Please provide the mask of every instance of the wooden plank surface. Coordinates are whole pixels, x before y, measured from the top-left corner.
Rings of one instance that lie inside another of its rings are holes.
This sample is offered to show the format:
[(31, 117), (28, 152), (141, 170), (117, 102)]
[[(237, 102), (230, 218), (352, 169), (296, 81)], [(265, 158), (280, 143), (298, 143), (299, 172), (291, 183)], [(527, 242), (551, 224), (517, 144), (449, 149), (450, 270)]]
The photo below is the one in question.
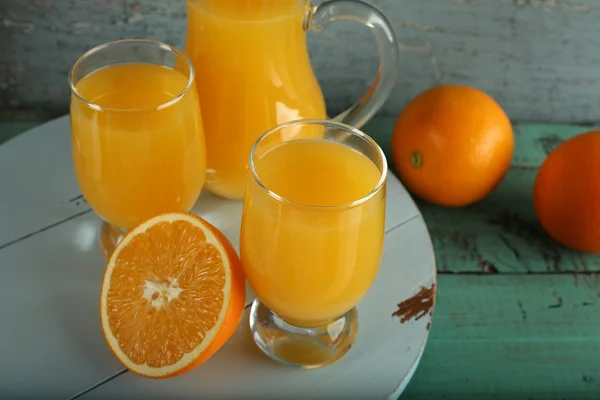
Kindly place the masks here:
[[(597, 121), (600, 117), (600, 74), (598, 50), (600, 43), (600, 3), (594, 0), (367, 0), (382, 10), (392, 22), (400, 42), (401, 62), (398, 84), (382, 112), (388, 115), (396, 115), (409, 99), (430, 86), (440, 83), (468, 84), (483, 89), (499, 101), (513, 120), (575, 123)], [(92, 46), (112, 40), (131, 37), (157, 39), (181, 48), (184, 42), (186, 18), (185, 1), (138, 0), (1, 0), (0, 5), (0, 108), (45, 108), (65, 113), (68, 100), (67, 73), (76, 58)], [(344, 21), (320, 33), (309, 31), (308, 38), (315, 72), (322, 85), (332, 115), (346, 108), (365, 92), (375, 77), (377, 65), (375, 46), (368, 30)]]
[[(0, 308), (0, 317), (4, 322), (1, 335), (0, 352), (4, 360), (0, 373), (0, 392), (8, 398), (68, 398), (97, 384), (100, 380), (114, 375), (125, 369), (104, 346), (98, 346), (104, 341), (99, 316), (99, 296), (105, 261), (98, 247), (100, 219), (91, 212), (30, 237), (0, 250), (0, 269), (2, 280), (0, 295), (0, 303), (16, 305)], [(53, 387), (52, 394), (46, 391)]]
[[(562, 140), (590, 128), (585, 127), (537, 124), (517, 124), (516, 129), (517, 145), (513, 169), (491, 198), (478, 205), (461, 209), (445, 209), (418, 202), (431, 232), (440, 271), (437, 304), (429, 340), (420, 366), (402, 398), (420, 400), (480, 400), (491, 399), (544, 400), (548, 399), (591, 400), (600, 397), (600, 367), (597, 360), (600, 352), (600, 280), (598, 272), (598, 257), (568, 251), (550, 242), (539, 228), (531, 209), (530, 192), (536, 169), (550, 149)], [(389, 154), (389, 134), (394, 121), (389, 118), (378, 118), (366, 126), (365, 130), (376, 138)], [(498, 225), (489, 221), (512, 210), (519, 216)], [(516, 246), (520, 259), (501, 239), (507, 229), (511, 246)], [(494, 268), (482, 268), (481, 259), (493, 263)], [(12, 123), (0, 123), (0, 135)], [(558, 260), (558, 270), (547, 266), (556, 264), (547, 260)], [(475, 222), (460, 225), (466, 218)]]
[(600, 398), (600, 365), (597, 358), (600, 350), (600, 278), (595, 274), (575, 277), (568, 275), (442, 275), (438, 277), (438, 294), (431, 332), (422, 361), (401, 400), (471, 400), (490, 399), (523, 400), (594, 400)]

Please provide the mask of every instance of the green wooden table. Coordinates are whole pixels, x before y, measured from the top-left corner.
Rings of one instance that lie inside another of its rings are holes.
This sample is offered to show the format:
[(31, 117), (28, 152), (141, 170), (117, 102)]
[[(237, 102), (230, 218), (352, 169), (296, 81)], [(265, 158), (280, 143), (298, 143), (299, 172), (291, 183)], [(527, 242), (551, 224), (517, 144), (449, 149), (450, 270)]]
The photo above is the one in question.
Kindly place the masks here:
[[(579, 126), (534, 124), (515, 124), (516, 146), (512, 167), (502, 184), (487, 198), (473, 206), (450, 209), (435, 206), (416, 200), (433, 238), (439, 274), (437, 303), (430, 336), (421, 364), (402, 399), (515, 399), (600, 399), (600, 256), (593, 256), (569, 250), (555, 243), (541, 230), (534, 213), (532, 203), (532, 187), (538, 168), (545, 157), (559, 142), (591, 128)], [(37, 112), (0, 111), (0, 143), (57, 115)], [(376, 138), (389, 155), (389, 136), (394, 122), (393, 118), (380, 117), (370, 122), (363, 130)]]

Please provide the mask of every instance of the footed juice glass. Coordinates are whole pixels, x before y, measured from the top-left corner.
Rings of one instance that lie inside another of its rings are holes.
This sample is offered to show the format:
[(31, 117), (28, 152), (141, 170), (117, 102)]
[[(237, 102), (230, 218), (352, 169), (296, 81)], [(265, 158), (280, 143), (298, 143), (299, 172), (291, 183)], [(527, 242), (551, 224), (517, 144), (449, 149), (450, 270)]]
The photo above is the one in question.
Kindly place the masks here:
[(108, 257), (123, 233), (149, 218), (161, 213), (177, 211), (188, 211), (198, 198), (205, 179), (206, 163), (204, 135), (199, 102), (192, 64), (182, 52), (166, 44), (154, 41), (133, 39), (112, 42), (95, 47), (81, 56), (73, 66), (69, 76), (71, 95), (70, 108), (73, 160), (77, 180), (84, 197), (91, 207), (105, 221), (101, 234), (101, 246), (104, 254)]
[(378, 271), (384, 239), (387, 163), (383, 152), (371, 138), (353, 127), (337, 122), (321, 120), (300, 120), (285, 123), (263, 134), (252, 148), (249, 163), (250, 169), (244, 203), (240, 243), (241, 257), (248, 282), (257, 296), (251, 310), (250, 324), (255, 342), (270, 358), (285, 364), (306, 368), (316, 368), (333, 362), (341, 357), (350, 349), (358, 329), (356, 305), (369, 289)]

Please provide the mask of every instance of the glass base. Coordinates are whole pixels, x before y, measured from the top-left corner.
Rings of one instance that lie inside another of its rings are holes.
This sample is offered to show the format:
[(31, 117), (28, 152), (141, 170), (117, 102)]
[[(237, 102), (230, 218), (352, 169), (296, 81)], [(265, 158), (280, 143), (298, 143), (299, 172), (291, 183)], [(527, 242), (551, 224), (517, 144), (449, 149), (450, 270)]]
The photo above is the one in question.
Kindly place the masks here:
[(349, 351), (353, 344), (358, 330), (358, 321), (356, 309), (352, 309), (340, 317), (324, 325), (312, 328), (301, 328), (287, 323), (269, 309), (257, 299), (253, 303), (250, 314), (250, 327), (254, 340), (260, 349), (272, 359), (280, 363), (305, 369), (312, 369), (322, 367), (337, 361)]
[(124, 236), (125, 233), (126, 232), (106, 222), (103, 222), (100, 234), (100, 246), (104, 257), (108, 260), (116, 246)]

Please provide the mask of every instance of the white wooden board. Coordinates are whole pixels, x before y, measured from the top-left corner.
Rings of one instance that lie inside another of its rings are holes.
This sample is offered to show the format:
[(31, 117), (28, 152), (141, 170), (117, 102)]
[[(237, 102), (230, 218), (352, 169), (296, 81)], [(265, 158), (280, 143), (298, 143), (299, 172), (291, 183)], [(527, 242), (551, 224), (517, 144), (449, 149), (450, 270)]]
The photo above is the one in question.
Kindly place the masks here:
[[(414, 295), (421, 286), (431, 286), (435, 281), (435, 263), (429, 235), (419, 212), (406, 191), (394, 175), (389, 176), (385, 248), (381, 269), (373, 286), (359, 306), (359, 334), (355, 345), (348, 355), (333, 365), (314, 371), (295, 370), (275, 364), (256, 349), (248, 332), (247, 315), (233, 338), (208, 362), (188, 375), (164, 381), (153, 381), (125, 372), (107, 348), (99, 325), (98, 300), (104, 262), (97, 243), (101, 221), (80, 198), (72, 166), (68, 117), (62, 117), (32, 130), (0, 146), (0, 270), (2, 274), (0, 296), (0, 319), (4, 322), (0, 334), (0, 393), (10, 398), (24, 397), (67, 398), (80, 395), (85, 398), (159, 398), (216, 397), (268, 398), (286, 394), (290, 397), (355, 397), (384, 398), (400, 394), (415, 370), (427, 337), (431, 316), (401, 324), (398, 318), (391, 316), (398, 303)], [(204, 192), (193, 210), (221, 229), (238, 249), (241, 202), (223, 200)], [(250, 290), (246, 301), (251, 302), (253, 295)]]

